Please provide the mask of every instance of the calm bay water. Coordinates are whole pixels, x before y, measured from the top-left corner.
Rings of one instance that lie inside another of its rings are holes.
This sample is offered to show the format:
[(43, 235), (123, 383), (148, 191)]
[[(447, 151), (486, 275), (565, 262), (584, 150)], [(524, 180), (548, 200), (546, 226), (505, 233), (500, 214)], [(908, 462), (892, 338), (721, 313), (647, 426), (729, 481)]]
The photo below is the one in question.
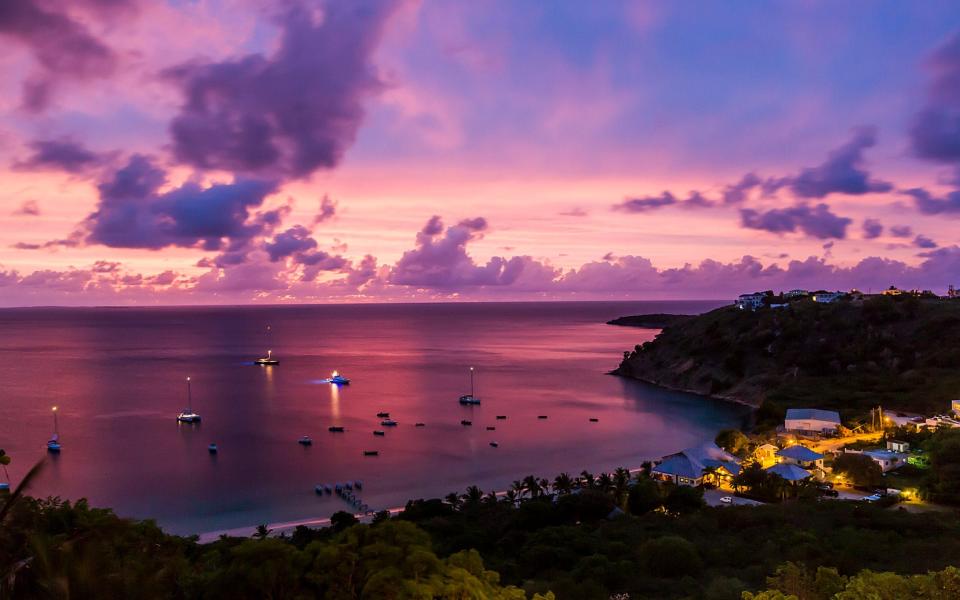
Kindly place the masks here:
[[(362, 500), (375, 509), (397, 506), (410, 498), (442, 496), (472, 484), (500, 491), (520, 477), (628, 467), (712, 437), (717, 430), (742, 423), (744, 411), (739, 407), (607, 375), (625, 350), (653, 337), (654, 331), (605, 325), (605, 320), (627, 314), (662, 312), (697, 313), (717, 306), (709, 302), (595, 302), (203, 308), (12, 309), (0, 311), (0, 445), (14, 458), (9, 473), (15, 483), (43, 451), (52, 429), (50, 406), (57, 405), (64, 453), (52, 460), (30, 493), (75, 499), (83, 497), (126, 516), (154, 518), (171, 532), (193, 533), (324, 516), (350, 507), (335, 496), (317, 497), (315, 484), (363, 479)], [(186, 376), (192, 376), (194, 409), (204, 417), (201, 425), (177, 425), (174, 417), (186, 403)], [(480, 406), (462, 407), (456, 398), (469, 391), (469, 365), (477, 368)], [(340, 389), (320, 382), (336, 368), (354, 381)], [(271, 348), (282, 364), (258, 368), (251, 361)], [(376, 412), (389, 411), (399, 426), (381, 428)], [(303, 434), (314, 438), (311, 448), (296, 443)], [(219, 444), (218, 456), (206, 452), (210, 441)], [(345, 433), (328, 433), (329, 425), (343, 425)], [(363, 457), (363, 450), (379, 450), (378, 457)], [(388, 429), (384, 438), (371, 435), (374, 429)]]

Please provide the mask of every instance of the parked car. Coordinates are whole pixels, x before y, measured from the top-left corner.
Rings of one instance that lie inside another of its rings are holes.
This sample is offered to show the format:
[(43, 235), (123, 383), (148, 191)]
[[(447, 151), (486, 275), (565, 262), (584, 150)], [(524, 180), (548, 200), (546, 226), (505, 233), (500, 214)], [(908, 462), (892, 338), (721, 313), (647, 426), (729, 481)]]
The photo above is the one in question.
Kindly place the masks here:
[(729, 496), (725, 496), (720, 498), (720, 502), (726, 504), (732, 504), (733, 500), (733, 498)]
[(875, 494), (870, 495), (862, 498), (863, 501), (870, 502), (875, 502), (880, 500), (883, 496), (875, 493)]

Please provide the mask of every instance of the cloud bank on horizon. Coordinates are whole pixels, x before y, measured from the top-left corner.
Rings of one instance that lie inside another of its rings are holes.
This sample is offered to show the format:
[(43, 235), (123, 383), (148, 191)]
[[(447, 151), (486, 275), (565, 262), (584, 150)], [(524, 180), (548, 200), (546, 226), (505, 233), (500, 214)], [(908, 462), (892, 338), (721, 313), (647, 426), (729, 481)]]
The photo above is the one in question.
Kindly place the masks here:
[(639, 2), (468, 5), (398, 0), (209, 0), (193, 3), (134, 0), (9, 0), (0, 6), (0, 264), (0, 305), (369, 301), (471, 299), (718, 298), (752, 290), (802, 287), (878, 289), (893, 285), (941, 290), (960, 280), (960, 25), (960, 6), (947, 2), (868, 7), (852, 2), (758, 5), (730, 14), (722, 4), (705, 0), (694, 8)]

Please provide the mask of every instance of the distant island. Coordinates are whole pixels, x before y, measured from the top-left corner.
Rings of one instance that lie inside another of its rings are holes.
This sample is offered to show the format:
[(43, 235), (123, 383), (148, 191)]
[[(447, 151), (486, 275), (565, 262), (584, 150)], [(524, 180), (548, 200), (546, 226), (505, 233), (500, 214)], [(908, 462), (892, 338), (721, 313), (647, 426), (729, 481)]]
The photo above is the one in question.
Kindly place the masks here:
[(653, 329), (662, 329), (668, 326), (693, 318), (696, 315), (667, 314), (663, 313), (656, 313), (652, 314), (644, 314), (619, 317), (606, 322), (607, 324), (614, 325)]
[(675, 389), (728, 399), (760, 408), (759, 418), (781, 419), (786, 407), (814, 407), (838, 409), (845, 419), (861, 416), (874, 407), (920, 413), (944, 413), (960, 393), (960, 300), (936, 297), (928, 292), (902, 292), (893, 288), (877, 296), (857, 293), (793, 291), (777, 295), (770, 292), (743, 295), (733, 304), (690, 318), (680, 318), (668, 324), (656, 338), (627, 352), (615, 373)]

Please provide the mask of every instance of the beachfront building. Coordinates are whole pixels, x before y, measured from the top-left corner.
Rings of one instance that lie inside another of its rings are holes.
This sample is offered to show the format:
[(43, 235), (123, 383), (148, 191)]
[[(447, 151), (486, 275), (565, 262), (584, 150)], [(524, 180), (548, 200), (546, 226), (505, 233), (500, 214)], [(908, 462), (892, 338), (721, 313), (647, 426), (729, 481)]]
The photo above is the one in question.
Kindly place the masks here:
[(887, 440), (886, 446), (888, 450), (895, 452), (901, 453), (905, 453), (909, 452), (910, 446), (908, 442), (897, 440)]
[(780, 463), (785, 464), (798, 466), (804, 469), (823, 469), (823, 463), (824, 455), (816, 452), (802, 445), (793, 445), (784, 448), (776, 453)]
[(763, 306), (765, 298), (767, 297), (767, 293), (757, 292), (758, 293), (746, 294), (741, 294), (735, 302), (735, 305), (741, 310), (749, 310), (754, 311)]
[(811, 294), (807, 290), (799, 289), (796, 289), (786, 292), (783, 294), (785, 298), (790, 299), (807, 297)]
[(835, 435), (841, 424), (838, 412), (818, 409), (802, 408), (792, 408), (787, 410), (784, 425), (784, 431), (810, 435)]
[(886, 449), (857, 450), (845, 449), (844, 453), (862, 454), (870, 458), (879, 465), (884, 473), (894, 470), (901, 467), (907, 463), (907, 455), (902, 453)]
[(722, 449), (712, 442), (708, 442), (700, 446), (692, 447), (671, 455), (666, 456), (651, 469), (651, 477), (657, 480), (670, 482), (677, 485), (692, 486), (699, 486), (706, 482), (718, 483), (724, 481), (729, 481), (734, 476), (740, 473), (741, 467), (738, 458)]
[(772, 444), (764, 443), (756, 448), (753, 452), (752, 456), (753, 460), (760, 464), (764, 468), (771, 466), (779, 462), (777, 457), (778, 447)]

